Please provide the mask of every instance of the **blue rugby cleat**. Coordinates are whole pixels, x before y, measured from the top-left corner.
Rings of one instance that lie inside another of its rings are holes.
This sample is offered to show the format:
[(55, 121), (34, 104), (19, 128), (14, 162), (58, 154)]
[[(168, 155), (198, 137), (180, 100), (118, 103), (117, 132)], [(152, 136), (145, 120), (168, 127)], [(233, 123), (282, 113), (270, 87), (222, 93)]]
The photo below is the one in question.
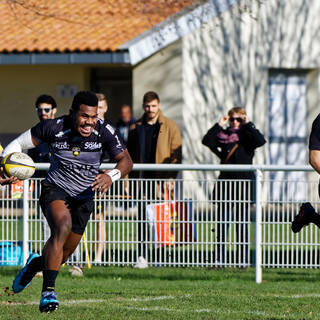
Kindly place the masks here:
[(40, 312), (44, 312), (49, 313), (57, 310), (59, 306), (59, 303), (57, 299), (57, 293), (53, 291), (46, 291), (42, 293), (42, 296), (40, 302), (39, 308)]
[(15, 278), (13, 282), (12, 287), (14, 293), (18, 293), (25, 289), (25, 288), (29, 286), (32, 280), (28, 283), (26, 285), (22, 285), (21, 282), (22, 277), (25, 275), (27, 268), (30, 262), (35, 258), (39, 257), (41, 256), (37, 253), (32, 253), (28, 258), (28, 259), (25, 265)]

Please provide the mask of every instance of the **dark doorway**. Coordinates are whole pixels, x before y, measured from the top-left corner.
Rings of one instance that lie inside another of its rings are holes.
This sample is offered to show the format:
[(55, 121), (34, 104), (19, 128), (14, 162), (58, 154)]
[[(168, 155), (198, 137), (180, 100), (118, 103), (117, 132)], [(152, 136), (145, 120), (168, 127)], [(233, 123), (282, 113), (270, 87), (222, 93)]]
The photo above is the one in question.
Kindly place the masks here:
[(115, 67), (107, 68), (93, 68), (91, 71), (91, 90), (98, 93), (102, 93), (106, 95), (108, 103), (108, 111), (106, 115), (107, 119), (111, 121), (115, 125), (119, 118), (120, 108), (123, 104), (128, 104), (132, 107), (132, 72), (131, 68), (125, 67), (119, 68)]

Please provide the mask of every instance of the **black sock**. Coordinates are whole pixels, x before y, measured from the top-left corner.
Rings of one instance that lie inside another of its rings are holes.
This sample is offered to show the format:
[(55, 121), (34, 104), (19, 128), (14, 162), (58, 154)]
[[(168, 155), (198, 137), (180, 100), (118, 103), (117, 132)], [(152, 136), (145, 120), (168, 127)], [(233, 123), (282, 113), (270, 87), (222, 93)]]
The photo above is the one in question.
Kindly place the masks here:
[(35, 258), (29, 263), (26, 271), (20, 282), (23, 285), (25, 285), (29, 283), (35, 275), (35, 274), (43, 269), (42, 264), (42, 256)]
[(43, 283), (42, 292), (47, 291), (55, 291), (55, 284), (56, 278), (58, 274), (58, 271), (54, 270), (43, 270)]

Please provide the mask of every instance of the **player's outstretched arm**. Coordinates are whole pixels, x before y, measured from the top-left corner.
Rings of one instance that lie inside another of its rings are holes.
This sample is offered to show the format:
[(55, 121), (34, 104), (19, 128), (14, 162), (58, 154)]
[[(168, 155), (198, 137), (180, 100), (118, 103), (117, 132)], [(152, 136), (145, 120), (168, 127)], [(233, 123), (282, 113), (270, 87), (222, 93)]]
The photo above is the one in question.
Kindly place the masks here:
[(4, 157), (9, 154), (15, 152), (22, 152), (22, 150), (27, 149), (33, 148), (37, 145), (31, 134), (31, 130), (30, 129), (25, 132), (21, 134), (15, 139), (9, 143), (7, 147), (3, 150), (2, 156)]
[(126, 176), (131, 170), (133, 166), (133, 163), (131, 158), (127, 150), (124, 150), (124, 151), (120, 153), (114, 158), (117, 163), (116, 167), (114, 169), (110, 170), (104, 170), (103, 173), (97, 175), (92, 185), (92, 190), (101, 192), (101, 195), (104, 195), (108, 190), (111, 186), (114, 181), (118, 180), (122, 177)]

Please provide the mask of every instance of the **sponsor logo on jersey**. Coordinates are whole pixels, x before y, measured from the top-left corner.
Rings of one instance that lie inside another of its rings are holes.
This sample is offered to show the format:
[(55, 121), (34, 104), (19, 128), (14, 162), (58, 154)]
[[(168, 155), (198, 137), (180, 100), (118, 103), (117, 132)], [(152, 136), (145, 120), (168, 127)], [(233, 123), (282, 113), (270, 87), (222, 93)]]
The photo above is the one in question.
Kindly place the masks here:
[(81, 151), (80, 147), (73, 147), (72, 150), (73, 155), (77, 157), (78, 156), (80, 155), (80, 151)]
[(99, 149), (102, 147), (102, 144), (97, 142), (86, 142), (84, 145), (84, 149), (94, 150)]
[(70, 148), (69, 144), (66, 142), (55, 142), (52, 144), (53, 148), (55, 148), (61, 150), (66, 150)]

